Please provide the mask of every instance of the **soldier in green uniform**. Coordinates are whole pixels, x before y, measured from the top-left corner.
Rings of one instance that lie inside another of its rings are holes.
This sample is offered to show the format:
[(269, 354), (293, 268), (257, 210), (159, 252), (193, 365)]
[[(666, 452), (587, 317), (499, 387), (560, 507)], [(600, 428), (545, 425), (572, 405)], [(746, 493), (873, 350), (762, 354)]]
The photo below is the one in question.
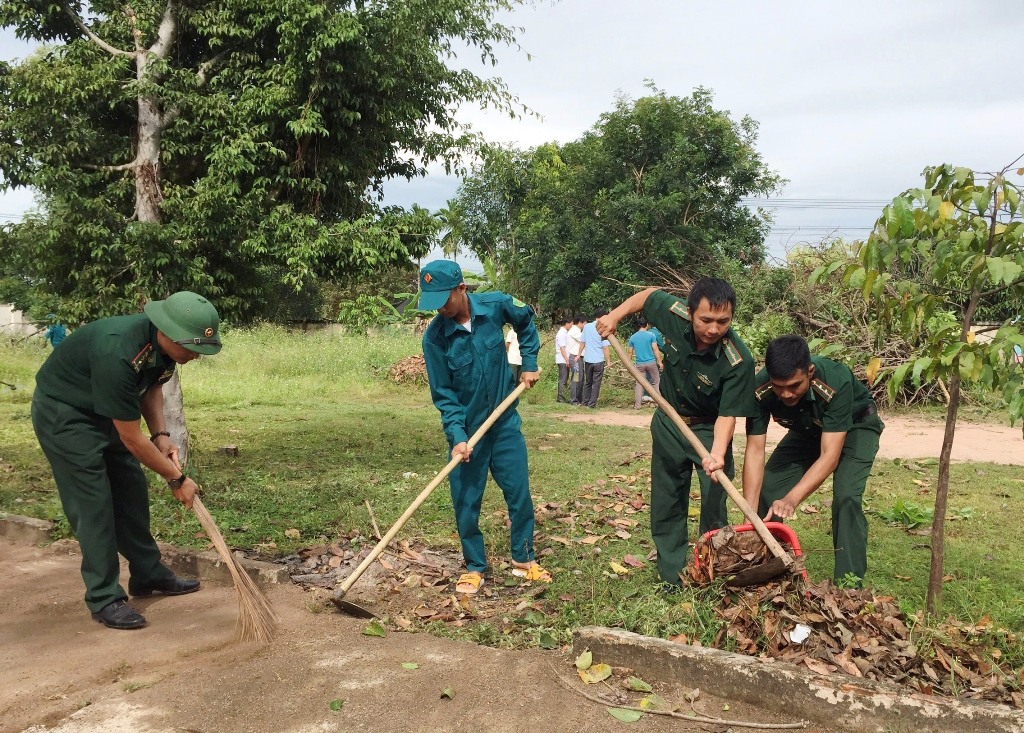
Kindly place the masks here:
[(534, 560), (534, 508), (529, 488), (527, 450), (516, 405), (510, 406), (473, 449), (468, 444), (468, 439), (515, 388), (504, 346), (503, 327), (508, 322), (518, 335), (522, 359), (521, 381), (532, 387), (538, 380), (539, 335), (533, 321), (532, 308), (508, 295), (495, 291), (469, 295), (458, 263), (439, 259), (421, 269), (419, 310), (439, 310), (421, 339), (432, 400), (438, 409), (452, 458), (461, 455), (464, 462), (450, 474), (449, 483), (467, 571), (457, 580), (456, 592), (474, 594), (481, 588), (488, 565), (479, 518), (488, 471), (501, 489), (509, 511), (513, 575), (550, 583), (551, 575)]
[[(832, 531), (835, 554), (834, 576), (838, 580), (854, 575), (860, 582), (866, 574), (868, 528), (862, 505), (864, 491), (884, 427), (870, 393), (847, 366), (826, 358), (811, 356), (805, 339), (791, 334), (771, 341), (766, 350), (766, 366), (756, 377), (755, 397), (760, 414), (748, 421), (743, 476), (744, 498), (767, 520), (792, 518), (798, 505), (819, 488), (828, 477), (833, 475)], [(788, 430), (765, 465), (766, 434), (770, 417)]]
[[(162, 384), (172, 377), (176, 364), (185, 364), (201, 355), (219, 352), (218, 315), (213, 305), (197, 294), (184, 291), (146, 305), (144, 314), (105, 318), (80, 327), (54, 349), (37, 374), (31, 411), (34, 430), (53, 472), (62, 505), (82, 550), (81, 571), (86, 588), (85, 601), (94, 619), (113, 629), (132, 629), (144, 627), (146, 620), (126, 603), (127, 596), (119, 581), (118, 552), (129, 561), (129, 591), (132, 596), (175, 595), (198, 591), (199, 581), (179, 579), (160, 562), (160, 552), (151, 534), (147, 480), (140, 463), (163, 477), (177, 500), (190, 507), (198, 486), (181, 472), (177, 449), (164, 425)], [(151, 437), (141, 432), (144, 417)]]
[(635, 294), (597, 322), (598, 331), (604, 336), (613, 333), (623, 317), (642, 311), (644, 318), (664, 335), (664, 369), (659, 392), (685, 420), (711, 455), (703, 461), (662, 410), (657, 410), (652, 421), (651, 531), (658, 553), (658, 573), (663, 582), (677, 588), (680, 584), (680, 574), (687, 562), (688, 535), (687, 522), (691, 479), (695, 465), (701, 490), (700, 534), (728, 524), (725, 492), (709, 475), (722, 468), (731, 479), (734, 471), (732, 441), (737, 418), (756, 415), (753, 397), (753, 360), (748, 349), (730, 328), (737, 298), (729, 283), (717, 278), (704, 278), (695, 282), (686, 301), (654, 288)]

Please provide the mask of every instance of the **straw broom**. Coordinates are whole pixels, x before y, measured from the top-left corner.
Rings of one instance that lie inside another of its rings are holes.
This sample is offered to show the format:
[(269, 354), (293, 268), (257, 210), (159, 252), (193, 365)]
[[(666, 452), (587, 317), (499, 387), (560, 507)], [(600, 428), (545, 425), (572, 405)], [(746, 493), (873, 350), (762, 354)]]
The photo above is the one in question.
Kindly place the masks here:
[(256, 584), (229, 549), (214, 520), (198, 496), (193, 499), (192, 509), (204, 530), (232, 575), (239, 605), (239, 612), (236, 624), (236, 639), (243, 641), (256, 641), (262, 643), (272, 641), (276, 631), (277, 616), (266, 598)]

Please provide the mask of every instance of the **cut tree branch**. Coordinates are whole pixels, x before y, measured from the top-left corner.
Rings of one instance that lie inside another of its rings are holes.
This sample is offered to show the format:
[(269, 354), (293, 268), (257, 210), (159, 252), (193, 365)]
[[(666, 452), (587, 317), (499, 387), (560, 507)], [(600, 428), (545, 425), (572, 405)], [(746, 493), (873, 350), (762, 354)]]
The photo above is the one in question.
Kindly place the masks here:
[(79, 167), (83, 169), (104, 172), (119, 172), (133, 170), (139, 165), (138, 160), (135, 160), (129, 163), (118, 165), (109, 165), (79, 164)]
[(75, 24), (90, 40), (113, 56), (123, 56), (135, 58), (137, 52), (119, 49), (111, 45), (99, 37), (87, 26), (79, 15), (71, 9), (67, 3), (61, 3), (61, 6)]

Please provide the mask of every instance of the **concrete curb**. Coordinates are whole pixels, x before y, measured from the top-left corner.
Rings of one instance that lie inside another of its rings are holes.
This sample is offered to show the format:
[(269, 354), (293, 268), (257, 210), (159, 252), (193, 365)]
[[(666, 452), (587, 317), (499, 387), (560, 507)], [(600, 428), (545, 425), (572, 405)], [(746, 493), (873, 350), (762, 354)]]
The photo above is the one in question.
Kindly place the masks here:
[[(202, 551), (160, 543), (159, 545), (164, 563), (173, 571), (189, 577), (197, 578), (206, 583), (231, 585), (233, 581), (227, 566), (215, 551)], [(53, 522), (18, 515), (0, 514), (0, 537), (38, 545), (48, 545), (52, 543)], [(290, 582), (290, 569), (284, 565), (242, 558), (238, 558), (241, 565), (253, 580), (262, 585), (270, 585)]]
[(24, 516), (0, 513), (0, 537), (3, 537), (36, 545), (49, 544), (53, 541), (51, 535), (53, 526), (52, 522)]
[(701, 688), (721, 697), (747, 703), (792, 718), (802, 718), (834, 729), (884, 733), (911, 731), (915, 733), (1024, 733), (1024, 713), (1003, 705), (936, 697), (912, 693), (895, 685), (845, 676), (824, 676), (794, 665), (705, 648), (700, 648), (604, 627), (583, 627), (574, 634), (573, 649), (577, 655), (587, 648), (592, 652), (595, 661), (633, 669), (643, 678)]

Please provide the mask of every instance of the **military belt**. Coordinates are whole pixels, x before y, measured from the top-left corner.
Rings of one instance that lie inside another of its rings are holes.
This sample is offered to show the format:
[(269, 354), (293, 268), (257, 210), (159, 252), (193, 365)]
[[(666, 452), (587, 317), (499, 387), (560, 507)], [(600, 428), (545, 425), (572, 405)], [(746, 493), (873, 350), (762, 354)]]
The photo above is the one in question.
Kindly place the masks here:
[(680, 415), (682, 421), (687, 425), (711, 424), (717, 421), (717, 416), (692, 416)]

